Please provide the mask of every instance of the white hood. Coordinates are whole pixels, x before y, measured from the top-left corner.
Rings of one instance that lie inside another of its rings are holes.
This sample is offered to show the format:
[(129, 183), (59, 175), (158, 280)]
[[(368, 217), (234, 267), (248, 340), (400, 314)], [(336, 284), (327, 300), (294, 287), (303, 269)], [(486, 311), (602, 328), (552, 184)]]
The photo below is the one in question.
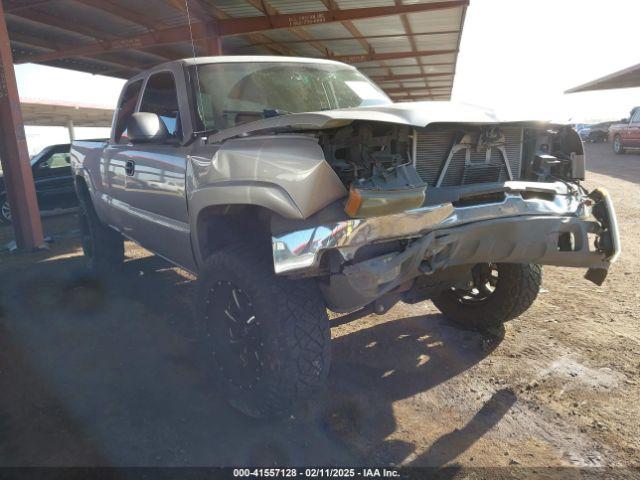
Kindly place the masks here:
[(381, 122), (410, 125), (416, 127), (424, 127), (432, 123), (461, 123), (484, 124), (523, 122), (533, 122), (529, 119), (515, 118), (500, 118), (494, 111), (467, 104), (440, 101), (434, 102), (426, 102), (400, 103), (374, 106), (290, 114), (260, 120), (229, 128), (210, 136), (209, 139), (213, 144), (239, 135), (253, 133), (265, 130), (289, 127), (302, 130), (314, 130), (340, 127), (357, 120)]

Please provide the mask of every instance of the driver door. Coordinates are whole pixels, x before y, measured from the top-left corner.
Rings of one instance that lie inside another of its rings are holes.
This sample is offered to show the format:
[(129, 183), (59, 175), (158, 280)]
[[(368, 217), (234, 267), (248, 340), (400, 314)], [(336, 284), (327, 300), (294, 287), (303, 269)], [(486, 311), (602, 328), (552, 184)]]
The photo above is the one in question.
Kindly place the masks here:
[(122, 190), (118, 193), (121, 207), (123, 232), (151, 251), (191, 271), (195, 270), (190, 240), (190, 230), (186, 196), (186, 165), (190, 147), (183, 145), (183, 134), (180, 118), (180, 111), (174, 74), (170, 70), (151, 73), (145, 84), (138, 111), (157, 114), (165, 124), (171, 136), (163, 141), (130, 143), (111, 150), (110, 159), (112, 164), (122, 166), (118, 171), (119, 185)]
[(36, 192), (40, 209), (43, 210), (50, 210), (56, 208), (66, 208), (74, 205), (76, 202), (70, 163), (69, 147), (67, 145), (52, 149), (50, 153), (37, 162), (33, 167), (33, 174)]

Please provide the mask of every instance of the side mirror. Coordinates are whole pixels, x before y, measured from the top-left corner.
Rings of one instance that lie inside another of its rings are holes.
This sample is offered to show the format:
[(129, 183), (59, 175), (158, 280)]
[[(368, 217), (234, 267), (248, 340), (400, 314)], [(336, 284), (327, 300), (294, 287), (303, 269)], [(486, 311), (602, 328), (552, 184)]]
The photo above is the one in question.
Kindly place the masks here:
[(145, 112), (139, 112), (131, 115), (127, 123), (127, 136), (132, 143), (143, 143), (148, 142), (161, 143), (169, 139), (170, 135), (165, 124), (157, 114)]
[(624, 118), (619, 121), (622, 123), (629, 123), (629, 118)]

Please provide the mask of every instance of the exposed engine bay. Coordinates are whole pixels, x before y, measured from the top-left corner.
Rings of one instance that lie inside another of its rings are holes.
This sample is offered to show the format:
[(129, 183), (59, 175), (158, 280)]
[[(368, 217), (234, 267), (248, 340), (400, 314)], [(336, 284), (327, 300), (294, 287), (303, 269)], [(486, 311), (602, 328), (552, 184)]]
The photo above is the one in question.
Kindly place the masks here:
[(497, 190), (505, 181), (524, 180), (541, 182), (566, 181), (576, 182), (585, 178), (584, 155), (581, 142), (575, 131), (569, 127), (538, 124), (505, 124), (495, 125), (449, 124), (434, 124), (424, 128), (414, 128), (404, 125), (368, 122), (355, 122), (345, 127), (321, 132), (318, 139), (328, 161), (351, 194), (345, 210), (351, 217), (365, 217), (420, 207), (426, 201), (443, 201), (441, 189), (450, 190), (447, 200), (458, 201), (464, 193), (463, 186), (496, 184)]
[[(347, 188), (354, 184), (361, 186), (368, 184), (373, 187), (382, 187), (397, 178), (403, 176), (409, 166), (413, 163), (411, 154), (412, 142), (411, 130), (408, 126), (355, 122), (349, 126), (321, 134), (320, 142), (325, 152), (325, 156)], [(407, 182), (413, 181), (415, 185), (419, 185), (423, 182), (416, 175), (411, 179), (404, 177)]]

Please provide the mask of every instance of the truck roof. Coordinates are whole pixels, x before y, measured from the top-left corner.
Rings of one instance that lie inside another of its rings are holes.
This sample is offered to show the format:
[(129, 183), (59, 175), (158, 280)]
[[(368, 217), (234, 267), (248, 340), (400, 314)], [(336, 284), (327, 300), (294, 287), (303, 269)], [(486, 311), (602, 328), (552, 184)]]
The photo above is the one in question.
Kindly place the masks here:
[(244, 63), (267, 62), (294, 63), (302, 63), (325, 64), (337, 65), (353, 69), (355, 67), (341, 62), (328, 59), (300, 57), (276, 56), (244, 55), (246, 56), (214, 56), (194, 57), (185, 58), (164, 63), (163, 65), (174, 63), (181, 63), (185, 65), (196, 65), (216, 63)]
[(327, 59), (317, 58), (275, 56), (245, 55), (247, 56), (211, 56), (191, 57), (169, 61), (156, 65), (137, 74), (128, 79), (128, 83), (138, 80), (145, 77), (149, 74), (159, 70), (172, 69), (172, 67), (198, 65), (218, 63), (250, 63), (263, 62), (286, 63), (300, 63), (332, 65), (340, 66), (345, 68), (356, 69), (353, 66), (337, 61)]

